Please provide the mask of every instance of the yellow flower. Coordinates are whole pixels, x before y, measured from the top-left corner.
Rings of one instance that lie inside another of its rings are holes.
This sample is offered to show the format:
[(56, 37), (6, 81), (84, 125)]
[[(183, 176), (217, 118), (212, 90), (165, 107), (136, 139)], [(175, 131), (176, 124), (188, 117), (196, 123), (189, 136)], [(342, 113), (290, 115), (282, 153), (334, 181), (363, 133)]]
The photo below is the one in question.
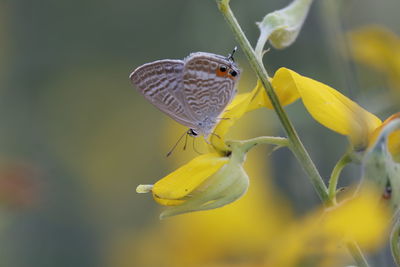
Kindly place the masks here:
[(250, 92), (237, 95), (230, 105), (226, 109), (223, 117), (227, 119), (222, 119), (214, 129), (214, 134), (211, 135), (210, 139), (213, 148), (220, 153), (223, 153), (229, 150), (225, 142), (224, 138), (228, 131), (234, 124), (237, 120), (241, 118), (244, 114), (248, 112), (262, 107), (266, 105), (267, 97), (265, 91), (260, 82), (258, 82), (256, 87)]
[[(232, 202), (244, 194), (248, 187), (249, 182), (248, 177), (242, 166), (245, 158), (246, 151), (229, 147), (225, 141), (225, 135), (233, 124), (247, 112), (262, 107), (273, 108), (261, 84), (259, 83), (250, 93), (239, 94), (228, 107), (223, 115), (225, 119), (221, 120), (210, 137), (210, 153), (199, 156), (170, 174), (163, 178), (153, 185), (140, 185), (137, 189), (138, 193), (152, 192), (155, 201), (169, 208), (162, 213), (160, 217), (166, 217), (187, 212), (217, 208)], [(285, 68), (281, 68), (275, 74), (272, 80), (272, 84), (282, 105), (287, 105), (301, 98), (307, 110), (318, 122), (332, 130), (349, 137), (351, 143), (356, 151), (365, 150), (376, 138), (384, 125), (395, 118), (400, 117), (400, 114), (395, 114), (382, 123), (380, 119), (334, 89), (322, 83), (300, 75), (295, 72)], [(389, 137), (389, 150), (395, 158), (400, 157), (400, 130), (392, 133)]]
[(271, 185), (269, 179), (261, 179), (261, 174), (265, 175), (266, 171), (260, 169), (261, 153), (248, 155), (253, 159), (248, 161), (254, 184), (243, 199), (219, 210), (173, 218), (156, 228), (152, 227), (142, 234), (143, 239), (137, 239), (138, 234), (135, 230), (128, 241), (126, 234), (122, 235), (123, 240), (114, 249), (114, 261), (112, 266), (184, 266), (192, 267), (207, 266), (252, 266), (256, 267), (279, 266), (303, 266), (305, 262), (310, 266), (347, 266), (353, 262), (346, 249), (345, 243), (355, 239), (364, 251), (374, 251), (382, 245), (386, 239), (387, 226), (390, 216), (388, 209), (377, 204), (376, 199), (381, 194), (368, 186), (358, 197), (344, 201), (335, 207), (327, 210), (319, 209), (311, 212), (300, 218), (295, 218), (279, 195), (279, 191)]
[(343, 250), (345, 243), (355, 241), (365, 250), (374, 250), (380, 247), (386, 239), (386, 232), (390, 218), (390, 213), (386, 206), (378, 206), (376, 200), (381, 194), (373, 188), (369, 187), (361, 195), (341, 203), (333, 208), (322, 211), (318, 210), (311, 213), (304, 218), (294, 223), (282, 234), (281, 239), (277, 242), (270, 253), (269, 266), (297, 266), (302, 262), (314, 262), (313, 266), (340, 266), (345, 265), (345, 256), (348, 252)]
[(343, 202), (336, 207), (326, 212), (321, 225), (323, 231), (325, 231), (331, 235), (343, 238), (348, 241), (351, 240), (355, 240), (360, 245), (368, 249), (375, 249), (386, 240), (385, 231), (390, 221), (390, 211), (387, 206), (379, 205), (376, 200), (381, 198), (381, 192), (377, 190), (371, 185), (370, 185), (365, 188), (361, 194), (354, 198)]
[[(364, 150), (373, 143), (374, 139), (379, 133), (383, 125), (393, 119), (400, 116), (396, 114), (387, 119), (384, 123), (377, 117), (363, 108), (353, 101), (334, 89), (324, 84), (309, 78), (302, 76), (291, 70), (284, 68), (280, 68), (275, 74), (272, 80), (272, 85), (279, 95), (281, 91), (291, 95), (293, 101), (299, 98), (301, 98), (306, 108), (313, 118), (326, 127), (341, 134), (349, 137), (351, 143), (356, 151)], [(400, 146), (399, 131), (395, 131), (390, 136), (389, 149), (393, 156), (395, 157), (400, 155)]]
[(380, 72), (386, 75), (393, 88), (400, 89), (400, 38), (396, 34), (381, 26), (373, 25), (375, 26), (367, 26), (353, 31), (349, 33), (350, 46), (351, 48), (353, 58), (357, 61), (371, 67)]
[[(238, 201), (217, 210), (211, 210), (199, 213), (194, 213), (189, 216), (179, 216), (171, 218), (160, 224), (151, 225), (142, 231), (133, 230), (129, 233), (124, 232), (112, 242), (110, 266), (124, 267), (129, 266), (160, 266), (171, 267), (182, 266), (189, 267), (212, 266), (219, 267), (228, 266), (265, 267), (265, 258), (269, 257), (269, 249), (273, 247), (276, 241), (280, 238), (291, 218), (291, 212), (286, 201), (282, 197), (270, 178), (268, 162), (262, 157), (267, 151), (263, 148), (259, 148), (248, 155), (249, 159), (245, 161), (245, 166), (252, 178), (252, 184), (245, 196)], [(242, 127), (235, 129), (237, 134), (244, 133), (258, 132), (256, 121), (252, 119), (240, 122)]]
[(160, 180), (153, 185), (139, 185), (136, 192), (143, 193), (152, 192), (155, 201), (164, 206), (170, 206), (161, 215), (162, 218), (188, 212), (194, 211), (211, 209), (223, 206), (236, 200), (246, 192), (249, 184), (249, 180), (247, 175), (242, 166), (247, 152), (235, 147), (228, 147), (225, 142), (224, 138), (229, 128), (242, 116), (247, 112), (256, 108), (263, 106), (264, 92), (259, 85), (252, 92), (238, 95), (227, 108), (224, 117), (216, 127), (210, 138), (211, 144), (211, 152), (197, 157)]

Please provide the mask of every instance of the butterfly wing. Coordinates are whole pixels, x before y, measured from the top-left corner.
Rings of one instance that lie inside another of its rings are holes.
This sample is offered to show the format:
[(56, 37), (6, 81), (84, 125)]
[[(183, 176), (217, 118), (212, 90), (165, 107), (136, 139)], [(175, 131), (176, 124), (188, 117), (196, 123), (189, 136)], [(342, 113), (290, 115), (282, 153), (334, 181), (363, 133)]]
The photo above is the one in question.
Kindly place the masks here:
[[(215, 124), (218, 117), (233, 98), (236, 92), (236, 84), (239, 78), (240, 71), (234, 62), (222, 56), (209, 53), (198, 52), (190, 55), (185, 59), (185, 64), (183, 72), (183, 92), (184, 102), (187, 106), (186, 109), (190, 115), (198, 121), (210, 120)], [(227, 67), (227, 71), (223, 73), (219, 70), (222, 65)], [(236, 73), (235, 77), (227, 76), (233, 69)]]
[(160, 60), (142, 65), (133, 71), (130, 76), (131, 81), (138, 89), (140, 93), (144, 95), (144, 97), (156, 107), (178, 122), (190, 128), (196, 127), (192, 122), (194, 120), (189, 116), (187, 114), (185, 110), (185, 106), (182, 102), (180, 95), (182, 90), (183, 82), (183, 74), (184, 62), (181, 60)]

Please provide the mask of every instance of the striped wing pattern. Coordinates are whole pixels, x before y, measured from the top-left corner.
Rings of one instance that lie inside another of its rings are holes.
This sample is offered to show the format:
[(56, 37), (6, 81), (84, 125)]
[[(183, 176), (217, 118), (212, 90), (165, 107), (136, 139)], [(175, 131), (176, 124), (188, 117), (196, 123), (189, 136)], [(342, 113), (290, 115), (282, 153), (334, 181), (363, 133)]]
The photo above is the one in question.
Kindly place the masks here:
[(183, 89), (184, 101), (187, 106), (187, 111), (199, 121), (210, 120), (215, 123), (217, 118), (233, 98), (236, 91), (235, 87), (237, 78), (234, 80), (229, 78), (216, 76), (216, 71), (220, 65), (230, 65), (233, 63), (222, 57), (217, 57), (213, 54), (199, 52), (190, 55), (186, 60), (183, 72)]
[(132, 82), (144, 96), (149, 101), (155, 106), (173, 119), (186, 126), (192, 128), (197, 126), (193, 124), (193, 119), (185, 112), (185, 106), (182, 102), (181, 92), (183, 84), (183, 76), (184, 62), (181, 60), (160, 60), (145, 64), (137, 68), (130, 76)]
[[(218, 117), (233, 98), (236, 92), (236, 85), (240, 72), (235, 63), (231, 60), (225, 57), (209, 53), (201, 52), (191, 54), (183, 60), (160, 60), (145, 64), (134, 70), (130, 76), (132, 82), (149, 102), (178, 122), (194, 130), (199, 134), (207, 135), (210, 134), (216, 123)], [(236, 71), (235, 77), (224, 75), (219, 75), (218, 70), (223, 64), (227, 69)]]

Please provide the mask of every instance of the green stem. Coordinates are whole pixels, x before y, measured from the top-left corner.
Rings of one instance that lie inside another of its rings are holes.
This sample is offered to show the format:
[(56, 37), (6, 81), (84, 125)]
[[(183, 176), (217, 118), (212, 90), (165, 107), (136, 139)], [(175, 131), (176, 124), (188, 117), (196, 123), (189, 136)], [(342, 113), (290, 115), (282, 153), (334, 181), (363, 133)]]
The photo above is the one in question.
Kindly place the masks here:
[(346, 165), (352, 161), (351, 157), (348, 154), (344, 154), (340, 159), (335, 166), (331, 174), (330, 180), (329, 181), (329, 185), (328, 189), (330, 202), (333, 204), (336, 204), (336, 196), (338, 180), (340, 176), (341, 172)]
[(253, 147), (259, 144), (268, 144), (275, 145), (280, 147), (289, 145), (288, 139), (283, 137), (282, 137), (281, 137), (259, 136), (261, 137), (258, 137), (246, 140), (241, 140), (237, 141), (235, 140), (231, 140), (226, 142), (228, 146), (232, 146), (232, 145), (236, 146), (240, 146), (241, 150), (245, 152), (249, 150)]
[(257, 58), (263, 59), (263, 53), (265, 44), (270, 34), (269, 32), (261, 32), (259, 39), (257, 41), (255, 49), (255, 54), (256, 52)]
[(347, 243), (347, 247), (353, 258), (357, 264), (357, 267), (368, 267), (370, 266), (367, 261), (361, 250), (356, 242), (352, 241)]
[(400, 257), (399, 244), (400, 226), (400, 221), (398, 220), (397, 220), (393, 227), (390, 237), (390, 243), (392, 255), (394, 259), (397, 266), (400, 266)]
[(283, 109), (276, 94), (275, 93), (268, 79), (268, 75), (262, 63), (258, 58), (236, 19), (229, 6), (229, 0), (216, 0), (220, 11), (230, 26), (236, 38), (248, 59), (252, 67), (261, 81), (279, 118), (287, 134), (291, 150), (302, 165), (303, 168), (310, 178), (311, 182), (324, 204), (329, 205), (329, 199), (328, 190), (308, 153), (305, 149), (298, 136), (286, 113)]
[[(237, 21), (229, 6), (229, 0), (216, 0), (219, 9), (222, 14), (230, 26), (236, 38), (248, 59), (253, 69), (261, 81), (280, 120), (288, 136), (289, 146), (304, 169), (310, 178), (310, 180), (323, 203), (328, 206), (332, 204), (330, 201), (328, 190), (308, 153), (305, 149), (298, 136), (288, 117), (280, 104), (279, 100), (268, 80), (269, 78), (267, 73), (261, 61), (258, 59), (256, 54)], [(349, 242), (347, 245), (349, 250), (359, 267), (368, 267), (369, 265), (356, 242)]]

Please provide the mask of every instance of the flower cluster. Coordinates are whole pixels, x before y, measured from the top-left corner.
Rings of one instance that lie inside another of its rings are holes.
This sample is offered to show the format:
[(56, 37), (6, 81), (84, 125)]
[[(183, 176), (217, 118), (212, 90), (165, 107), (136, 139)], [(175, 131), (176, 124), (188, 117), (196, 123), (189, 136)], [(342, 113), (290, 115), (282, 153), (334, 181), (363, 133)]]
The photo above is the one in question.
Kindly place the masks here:
[[(314, 261), (321, 253), (337, 255), (336, 249), (339, 243), (346, 243), (356, 260), (364, 261), (358, 246), (368, 249), (377, 248), (385, 239), (390, 217), (397, 212), (400, 204), (400, 114), (396, 111), (384, 120), (364, 108), (334, 88), (284, 67), (278, 69), (270, 78), (262, 64), (264, 44), (268, 41), (276, 48), (283, 49), (293, 43), (297, 37), (309, 10), (312, 0), (296, 0), (287, 7), (269, 14), (258, 24), (261, 33), (255, 49), (251, 48), (235, 18), (229, 8), (229, 0), (217, 0), (218, 6), (235, 33), (245, 53), (248, 57), (259, 79), (253, 90), (237, 95), (223, 113), (221, 119), (207, 141), (209, 152), (198, 156), (152, 185), (139, 185), (136, 191), (140, 193), (151, 193), (156, 202), (167, 207), (159, 217), (164, 218), (190, 212), (220, 208), (242, 197), (248, 189), (251, 180), (243, 167), (247, 154), (251, 148), (259, 144), (270, 144), (290, 149), (300, 162), (324, 203), (323, 209), (309, 214), (294, 223), (285, 223), (285, 230), (281, 229), (279, 238), (273, 240), (273, 246), (267, 244), (260, 265), (253, 266), (293, 266), (307, 260), (309, 255)], [(333, 170), (327, 187), (302, 144), (283, 107), (291, 104), (300, 99), (309, 114), (319, 123), (329, 129), (347, 137), (349, 141), (349, 148)], [(388, 72), (388, 78), (392, 84), (396, 84), (400, 72), (399, 39), (387, 32), (375, 28), (372, 32), (355, 32), (350, 35), (355, 59), (368, 64), (379, 70)], [(274, 109), (287, 134), (288, 138), (263, 136), (245, 140), (227, 140), (227, 134), (232, 126), (248, 112), (261, 108)], [(360, 183), (353, 187), (349, 186), (348, 194), (340, 194), (336, 187), (340, 173), (344, 166), (351, 162), (360, 164), (362, 174)], [(392, 245), (400, 265), (399, 236), (392, 237), (395, 241)], [(380, 35), (385, 42), (378, 41), (371, 45), (362, 41), (375, 38)], [(394, 56), (390, 55), (391, 50), (397, 51)], [(380, 59), (382, 53), (385, 60)], [(304, 249), (305, 243), (309, 249)], [(387, 43), (391, 45), (389, 50)]]
[[(242, 166), (247, 150), (235, 143), (226, 142), (225, 136), (231, 126), (247, 112), (262, 107), (273, 108), (260, 83), (249, 93), (239, 94), (229, 106), (223, 116), (230, 119), (220, 121), (211, 137), (210, 153), (199, 156), (162, 179), (152, 186), (142, 184), (138, 188), (138, 192), (152, 192), (155, 200), (160, 204), (166, 206), (173, 206), (167, 211), (162, 216), (167, 216), (192, 211), (216, 208), (227, 204), (237, 199), (247, 190), (248, 178)], [(348, 137), (355, 152), (365, 151), (374, 141), (385, 125), (394, 119), (400, 117), (400, 114), (395, 114), (383, 122), (377, 117), (360, 106), (336, 90), (324, 84), (309, 78), (302, 76), (295, 72), (286, 68), (282, 68), (277, 71), (272, 79), (272, 84), (282, 104), (287, 105), (300, 98), (313, 118), (326, 127)], [(389, 148), (394, 158), (398, 158), (400, 154), (400, 131), (394, 131), (389, 137)]]

